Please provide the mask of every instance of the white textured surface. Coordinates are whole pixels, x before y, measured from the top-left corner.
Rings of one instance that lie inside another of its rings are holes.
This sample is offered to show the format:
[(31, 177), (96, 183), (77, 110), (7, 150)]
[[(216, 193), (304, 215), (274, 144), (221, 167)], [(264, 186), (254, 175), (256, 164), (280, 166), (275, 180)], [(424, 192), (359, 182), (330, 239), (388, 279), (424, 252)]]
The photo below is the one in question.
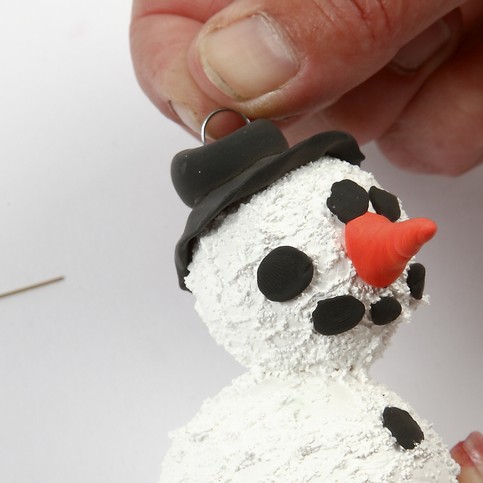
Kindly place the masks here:
[[(236, 380), (212, 399), (205, 402), (196, 417), (185, 427), (173, 433), (173, 444), (166, 457), (161, 483), (206, 483), (223, 482), (244, 483), (248, 482), (333, 483), (337, 482), (366, 483), (393, 483), (397, 482), (426, 483), (455, 483), (458, 467), (449, 456), (448, 450), (429, 424), (421, 419), (396, 395), (384, 387), (365, 380), (357, 380), (351, 377), (333, 377), (298, 374), (281, 378), (271, 377), (258, 381), (249, 373)], [(383, 427), (381, 415), (386, 405), (399, 407), (410, 412), (420, 425), (426, 438), (413, 450), (401, 450), (388, 430)]]
[[(343, 179), (350, 179), (366, 189), (378, 184), (370, 173), (348, 163), (333, 159), (325, 159), (292, 171), (262, 192), (255, 195), (234, 212), (215, 221), (215, 226), (201, 238), (190, 265), (186, 284), (197, 300), (195, 307), (214, 338), (245, 367), (264, 372), (295, 371), (307, 371), (316, 366), (328, 372), (366, 370), (370, 363), (380, 354), (382, 341), (387, 341), (394, 331), (395, 325), (408, 318), (410, 308), (419, 304), (409, 294), (405, 271), (395, 282), (385, 289), (378, 289), (365, 283), (358, 277), (344, 250), (344, 225), (327, 208), (327, 199), (331, 193), (332, 184)], [(274, 248), (288, 245), (302, 251), (313, 261), (314, 275), (311, 283), (301, 295), (284, 303), (272, 302), (266, 299), (257, 286), (256, 272), (261, 261)], [(334, 337), (321, 337), (312, 330), (311, 315), (319, 301), (341, 295), (352, 295), (366, 305), (366, 316), (354, 329)], [(376, 302), (383, 296), (395, 296), (404, 308), (403, 314), (395, 324), (376, 326), (369, 320), (368, 314), (371, 304)]]
[[(441, 440), (426, 422), (419, 422), (425, 434), (425, 440), (414, 450), (401, 450), (382, 424), (382, 412), (386, 406), (407, 407), (396, 395), (369, 380), (368, 371), (374, 359), (382, 354), (397, 326), (410, 318), (410, 312), (418, 303), (410, 295), (405, 272), (387, 288), (379, 289), (366, 284), (356, 274), (344, 250), (344, 226), (326, 207), (332, 184), (343, 179), (350, 179), (366, 189), (378, 185), (373, 176), (357, 167), (335, 159), (325, 158), (291, 172), (226, 215), (220, 215), (200, 239), (185, 282), (196, 298), (196, 309), (216, 341), (251, 371), (206, 403), (193, 421), (173, 435), (173, 445), (166, 458), (161, 481), (167, 483), (252, 482), (283, 481), (297, 483), (312, 482), (444, 482), (455, 481), (457, 470)], [(289, 245), (303, 252), (314, 262), (314, 276), (309, 286), (297, 297), (282, 303), (267, 300), (257, 287), (257, 268), (265, 256), (276, 247)], [(335, 336), (323, 336), (313, 331), (311, 315), (320, 301), (348, 293), (365, 304), (367, 313), (355, 328)], [(404, 310), (396, 321), (384, 326), (375, 326), (368, 315), (370, 306), (384, 296), (396, 297)]]
[[(59, 274), (67, 276), (64, 283), (0, 301), (0, 482), (12, 483), (155, 483), (159, 478), (161, 460), (168, 446), (167, 432), (191, 420), (205, 398), (215, 394), (244, 371), (224, 349), (218, 347), (193, 309), (193, 296), (178, 289), (172, 250), (183, 229), (188, 210), (178, 199), (169, 180), (169, 162), (176, 152), (200, 144), (160, 115), (141, 93), (132, 73), (127, 35), (131, 1), (3, 0), (0, 4), (0, 291), (8, 290)], [(418, 258), (428, 267), (427, 285), (432, 304), (416, 311), (411, 324), (402, 324), (383, 359), (375, 363), (374, 374), (429, 419), (450, 446), (476, 428), (482, 429), (483, 322), (481, 318), (483, 166), (457, 179), (406, 173), (392, 166), (373, 146), (364, 146), (364, 168), (373, 172), (384, 187), (401, 197), (410, 216), (427, 216), (438, 222), (439, 233)]]

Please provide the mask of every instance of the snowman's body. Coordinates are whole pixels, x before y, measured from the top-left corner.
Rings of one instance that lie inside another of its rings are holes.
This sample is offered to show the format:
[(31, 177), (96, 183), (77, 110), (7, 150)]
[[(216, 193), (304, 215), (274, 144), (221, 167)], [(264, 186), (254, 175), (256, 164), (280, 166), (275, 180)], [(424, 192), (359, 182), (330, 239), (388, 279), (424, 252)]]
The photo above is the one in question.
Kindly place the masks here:
[[(411, 295), (407, 282), (407, 269), (386, 288), (373, 287), (359, 277), (346, 253), (343, 225), (327, 206), (333, 184), (342, 180), (352, 180), (367, 191), (377, 184), (372, 175), (353, 165), (331, 158), (324, 158), (290, 172), (265, 190), (218, 217), (200, 239), (185, 282), (197, 299), (196, 308), (215, 340), (226, 348), (250, 372), (235, 381), (214, 398), (207, 401), (189, 424), (173, 433), (172, 445), (163, 464), (162, 483), (263, 482), (297, 483), (302, 482), (456, 482), (457, 467), (437, 434), (396, 395), (370, 380), (368, 371), (373, 361), (382, 354), (398, 324), (409, 319), (410, 311), (420, 302)], [(269, 299), (259, 290), (257, 271), (261, 262), (271, 251), (280, 246), (294, 247), (309, 257), (313, 266), (313, 275), (308, 285), (290, 300), (278, 302)], [(319, 301), (348, 296), (364, 304), (364, 315), (354, 328), (333, 335), (324, 335), (314, 330), (312, 317)], [(403, 449), (384, 424), (382, 415), (385, 407), (397, 407), (409, 412), (423, 430), (424, 438), (412, 449)], [(382, 298), (396, 299), (402, 310), (397, 320), (384, 325), (376, 325), (371, 319), (371, 304), (376, 304)]]
[(374, 483), (415, 482), (431, 482), (446, 483), (454, 481), (446, 447), (426, 422), (418, 420), (426, 437), (413, 451), (396, 448), (394, 439), (381, 422), (381, 411), (388, 403), (408, 410), (407, 405), (395, 394), (369, 381), (359, 381), (349, 376), (339, 379), (318, 375), (296, 375), (280, 378), (272, 376), (258, 381), (248, 374), (236, 380), (212, 399), (206, 401), (198, 414), (188, 425), (174, 433), (173, 443), (165, 461), (162, 482), (232, 482), (236, 483), (259, 482), (295, 483), (360, 482)]

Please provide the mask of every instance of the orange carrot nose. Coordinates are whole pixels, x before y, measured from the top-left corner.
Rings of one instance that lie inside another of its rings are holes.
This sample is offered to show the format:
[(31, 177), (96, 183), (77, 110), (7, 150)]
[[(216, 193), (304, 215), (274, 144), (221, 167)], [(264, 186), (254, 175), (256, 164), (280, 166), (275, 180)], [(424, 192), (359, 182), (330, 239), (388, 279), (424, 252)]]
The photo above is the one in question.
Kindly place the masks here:
[(366, 282), (377, 287), (386, 287), (396, 280), (402, 273), (408, 261), (419, 251), (423, 244), (430, 240), (434, 235), (437, 229), (436, 224), (431, 220), (424, 218), (417, 218), (406, 221), (394, 223), (381, 215), (368, 212), (363, 215), (353, 219), (346, 224), (345, 237), (347, 254), (351, 260), (359, 276)]

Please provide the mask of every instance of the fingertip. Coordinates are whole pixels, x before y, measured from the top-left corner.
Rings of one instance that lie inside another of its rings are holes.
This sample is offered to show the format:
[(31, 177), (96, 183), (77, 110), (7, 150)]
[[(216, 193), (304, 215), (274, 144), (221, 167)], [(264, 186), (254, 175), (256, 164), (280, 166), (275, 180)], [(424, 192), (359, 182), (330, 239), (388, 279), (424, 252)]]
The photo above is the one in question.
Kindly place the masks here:
[(458, 443), (451, 449), (451, 456), (460, 466), (460, 472), (458, 476), (459, 483), (483, 483), (483, 435), (478, 432), (472, 432), (465, 440)]
[(392, 68), (397, 72), (403, 75), (413, 75), (424, 70), (427, 76), (446, 61), (455, 51), (461, 39), (463, 23), (460, 9), (455, 9), (431, 25), (415, 37), (401, 48), (388, 65), (388, 67)]
[(464, 442), (460, 441), (452, 448), (450, 452), (453, 459), (462, 467), (470, 467), (474, 466), (471, 459), (466, 452), (464, 446)]
[(481, 471), (483, 477), (483, 434), (477, 431), (470, 434), (463, 443), (463, 447), (465, 451), (471, 460), (474, 465)]

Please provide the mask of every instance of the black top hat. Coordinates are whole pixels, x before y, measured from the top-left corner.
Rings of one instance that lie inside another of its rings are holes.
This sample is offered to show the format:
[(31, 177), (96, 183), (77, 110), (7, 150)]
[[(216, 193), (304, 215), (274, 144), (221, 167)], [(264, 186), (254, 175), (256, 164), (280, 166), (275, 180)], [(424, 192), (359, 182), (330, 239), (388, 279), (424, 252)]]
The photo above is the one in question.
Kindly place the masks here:
[(189, 272), (187, 268), (191, 260), (193, 245), (196, 239), (213, 219), (224, 209), (236, 202), (265, 188), (291, 170), (316, 160), (323, 156), (330, 156), (344, 160), (354, 165), (359, 165), (364, 158), (354, 138), (347, 133), (335, 131), (321, 133), (301, 142), (290, 148), (279, 128), (269, 121), (261, 119), (248, 124), (229, 135), (213, 143), (178, 153), (172, 161), (171, 172), (173, 183), (180, 197), (192, 210), (188, 218), (184, 232), (176, 246), (175, 260), (180, 287), (187, 290), (184, 279)]

